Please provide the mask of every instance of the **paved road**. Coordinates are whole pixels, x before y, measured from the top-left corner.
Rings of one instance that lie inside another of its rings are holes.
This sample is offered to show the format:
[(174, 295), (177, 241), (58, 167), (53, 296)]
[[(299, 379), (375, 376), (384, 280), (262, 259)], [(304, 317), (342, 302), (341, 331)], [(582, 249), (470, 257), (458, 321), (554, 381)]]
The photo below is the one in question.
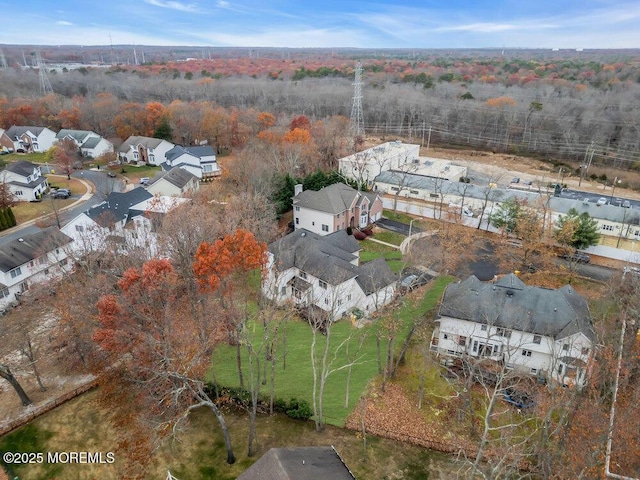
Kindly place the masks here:
[(560, 197), (583, 201), (587, 200), (591, 203), (596, 203), (601, 198), (605, 198), (607, 203), (608, 204), (621, 206), (625, 199), (629, 201), (632, 209), (640, 209), (640, 201), (638, 200), (624, 198), (616, 195), (612, 195), (613, 191), (611, 188), (601, 193), (596, 193), (570, 189), (565, 189), (561, 192)]
[[(125, 188), (123, 184), (119, 179), (109, 177), (106, 172), (85, 170), (72, 173), (72, 177), (80, 178), (93, 184), (94, 186), (94, 193), (89, 199), (62, 211), (59, 214), (60, 224), (63, 226), (82, 212), (97, 204), (101, 203), (111, 191), (121, 191)], [(42, 230), (33, 224), (15, 229), (0, 235), (0, 246), (23, 236), (35, 233)], [(48, 197), (44, 197), (43, 202), (51, 201), (55, 202), (59, 200)], [(80, 199), (81, 195), (76, 195), (71, 198)], [(48, 167), (43, 167), (44, 174)]]

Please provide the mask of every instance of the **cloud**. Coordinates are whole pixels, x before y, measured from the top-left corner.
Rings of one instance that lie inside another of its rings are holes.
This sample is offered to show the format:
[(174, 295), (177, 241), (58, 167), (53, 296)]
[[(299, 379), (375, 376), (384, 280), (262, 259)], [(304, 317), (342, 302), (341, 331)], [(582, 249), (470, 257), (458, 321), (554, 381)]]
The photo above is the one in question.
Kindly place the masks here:
[(74, 24), (72, 23), (67, 21), (63, 21), (61, 20), (59, 21), (55, 21), (56, 25), (66, 26), (70, 26)]
[(216, 2), (216, 6), (220, 8), (228, 8), (230, 7), (230, 3), (227, 1), (223, 0), (219, 0)]
[(171, 9), (185, 12), (196, 13), (201, 12), (201, 11), (197, 4), (189, 4), (173, 0), (143, 0), (148, 4), (163, 8)]

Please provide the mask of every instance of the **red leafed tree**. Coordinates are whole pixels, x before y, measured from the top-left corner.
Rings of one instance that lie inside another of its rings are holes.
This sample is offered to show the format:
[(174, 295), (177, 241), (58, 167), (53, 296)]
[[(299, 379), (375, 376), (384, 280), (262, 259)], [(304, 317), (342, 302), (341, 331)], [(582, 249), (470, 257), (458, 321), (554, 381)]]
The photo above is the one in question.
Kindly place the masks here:
[[(115, 410), (116, 421), (126, 426), (127, 419), (137, 418), (136, 433), (127, 428), (127, 434), (122, 439), (122, 448), (141, 464), (149, 458), (144, 453), (152, 444), (146, 440), (152, 432), (160, 437), (172, 434), (193, 409), (201, 407), (210, 408), (220, 424), (227, 452), (227, 463), (235, 462), (229, 433), (223, 415), (208, 393), (203, 380), (210, 363), (210, 357), (215, 344), (221, 340), (220, 325), (210, 308), (203, 307), (203, 315), (197, 315), (188, 305), (190, 293), (168, 259), (155, 260), (147, 261), (140, 269), (132, 268), (126, 271), (118, 282), (119, 293), (102, 297), (97, 303), (99, 326), (94, 335), (94, 340), (107, 355), (107, 359), (97, 373), (101, 378), (101, 395), (105, 402)], [(149, 425), (158, 425), (154, 430)]]
[(75, 141), (69, 138), (65, 138), (53, 147), (52, 152), (52, 159), (57, 165), (60, 172), (66, 175), (69, 180), (75, 165), (79, 159), (79, 150)]
[(293, 119), (290, 124), (290, 130), (292, 131), (296, 129), (310, 130), (311, 128), (311, 124), (309, 120), (306, 116), (302, 115)]

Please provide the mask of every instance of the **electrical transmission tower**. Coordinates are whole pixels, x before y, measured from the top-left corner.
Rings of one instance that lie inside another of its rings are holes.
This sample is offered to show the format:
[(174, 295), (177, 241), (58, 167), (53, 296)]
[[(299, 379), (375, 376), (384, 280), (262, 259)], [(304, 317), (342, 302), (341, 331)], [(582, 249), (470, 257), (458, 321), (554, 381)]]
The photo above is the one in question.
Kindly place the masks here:
[(358, 62), (355, 68), (355, 79), (353, 84), (354, 88), (353, 101), (350, 122), (350, 129), (355, 138), (360, 138), (364, 136), (364, 124), (362, 104), (362, 70), (363, 72), (362, 64)]
[(46, 95), (53, 92), (53, 90), (47, 74), (45, 65), (39, 52), (36, 52), (36, 64), (39, 71), (39, 75), (41, 92), (44, 95)]
[(0, 68), (4, 69), (8, 68), (7, 62), (3, 51), (0, 48)]

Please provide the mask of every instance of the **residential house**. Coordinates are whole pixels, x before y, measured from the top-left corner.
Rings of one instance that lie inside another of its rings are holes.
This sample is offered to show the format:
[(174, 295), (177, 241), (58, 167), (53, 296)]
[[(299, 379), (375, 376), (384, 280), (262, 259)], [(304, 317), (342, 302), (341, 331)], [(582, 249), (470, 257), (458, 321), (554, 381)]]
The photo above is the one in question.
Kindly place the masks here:
[(74, 239), (74, 249), (76, 254), (80, 256), (92, 252), (100, 252), (111, 248), (120, 253), (128, 253), (135, 248), (148, 258), (152, 258), (160, 255), (156, 230), (160, 219), (164, 214), (188, 201), (189, 199), (163, 196), (155, 196), (142, 187), (138, 187), (126, 192), (113, 192), (109, 194), (104, 202), (80, 214), (63, 227), (62, 231)]
[(4, 170), (0, 172), (0, 182), (6, 184), (15, 197), (17, 201), (30, 201), (39, 199), (45, 193), (49, 186), (46, 178), (42, 176), (40, 166), (27, 161), (20, 161), (8, 164)]
[(12, 126), (4, 133), (12, 140), (14, 151), (22, 150), (27, 153), (38, 152), (44, 152), (50, 149), (53, 145), (55, 141), (56, 133), (46, 127), (26, 126)]
[(383, 209), (381, 197), (374, 193), (360, 192), (345, 184), (338, 183), (323, 188), (318, 191), (302, 191), (302, 185), (297, 185), (293, 199), (294, 221), (295, 229), (305, 229), (320, 235), (325, 235), (351, 227), (365, 227), (381, 218)]
[(302, 479), (325, 480), (354, 480), (355, 478), (334, 448), (321, 446), (314, 447), (272, 448), (268, 451), (250, 467), (238, 477), (238, 480), (293, 480)]
[(472, 276), (461, 282), (450, 284), (446, 289), (442, 299), (431, 344), (432, 350), (445, 355), (484, 358), (504, 363), (507, 368), (557, 381), (563, 385), (583, 385), (586, 381), (596, 339), (587, 303), (569, 284), (556, 290), (526, 285), (514, 274), (509, 274), (492, 283), (485, 283)]
[(0, 151), (1, 151), (6, 153), (13, 152), (15, 147), (13, 140), (7, 135), (6, 130), (0, 128)]
[(73, 266), (68, 254), (68, 246), (73, 240), (63, 233), (56, 227), (50, 227), (41, 231), (15, 239), (0, 246), (0, 310), (3, 310), (16, 303), (22, 294), (35, 284), (57, 278), (72, 270)]
[(368, 315), (391, 302), (395, 296), (397, 278), (382, 258), (360, 265), (359, 258), (360, 247), (357, 241), (344, 230), (340, 230), (325, 236), (303, 229), (299, 229), (269, 245), (267, 272), (262, 285), (263, 294), (268, 298), (278, 303), (291, 302), (299, 307), (317, 307), (333, 320), (357, 309)]
[(117, 150), (119, 160), (123, 162), (136, 164), (141, 163), (147, 163), (153, 165), (160, 165), (167, 160), (166, 156), (167, 152), (175, 146), (174, 144), (165, 140), (161, 139), (139, 136), (130, 136)]
[(197, 191), (200, 185), (198, 177), (191, 173), (187, 170), (179, 167), (175, 167), (158, 175), (151, 180), (146, 189), (154, 195), (160, 195), (172, 197), (181, 197)]
[(391, 141), (353, 154), (339, 159), (339, 170), (341, 174), (350, 179), (359, 182), (366, 182), (369, 187), (374, 179), (378, 174), (384, 171), (400, 168), (418, 158), (420, 146), (415, 144), (406, 144), (399, 141)]
[(61, 129), (56, 136), (56, 141), (59, 142), (65, 139), (65, 138), (73, 140), (77, 145), (82, 156), (89, 158), (96, 158), (106, 153), (113, 152), (114, 148), (113, 144), (96, 133), (91, 131), (79, 130)]
[(218, 165), (215, 152), (211, 146), (193, 146), (185, 147), (177, 145), (166, 153), (166, 162), (161, 165), (163, 169), (167, 171), (175, 167), (183, 168), (199, 178), (205, 180), (222, 175)]

